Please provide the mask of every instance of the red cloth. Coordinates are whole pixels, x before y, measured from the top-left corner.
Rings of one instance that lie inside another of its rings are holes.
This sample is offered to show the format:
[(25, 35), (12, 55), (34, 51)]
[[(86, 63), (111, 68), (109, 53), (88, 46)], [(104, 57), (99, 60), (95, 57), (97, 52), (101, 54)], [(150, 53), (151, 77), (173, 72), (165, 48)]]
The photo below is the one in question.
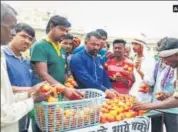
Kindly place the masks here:
[[(133, 67), (133, 62), (130, 60), (126, 58), (124, 60), (122, 64), (118, 65), (118, 63), (116, 59), (114, 57), (113, 59), (109, 59), (106, 63), (107, 67), (107, 72), (109, 76), (110, 77), (111, 77), (117, 73), (118, 72), (125, 71), (124, 68), (125, 65), (127, 65), (131, 64), (130, 68), (131, 67)], [(122, 76), (122, 77), (127, 79), (129, 83), (128, 86), (126, 85), (122, 82), (112, 82), (112, 85), (115, 90), (122, 94), (128, 94), (131, 87), (134, 82), (133, 72), (129, 73), (129, 76), (125, 75), (127, 76)]]
[(73, 41), (75, 46), (76, 47), (77, 47), (81, 44), (81, 40), (77, 37), (74, 37)]

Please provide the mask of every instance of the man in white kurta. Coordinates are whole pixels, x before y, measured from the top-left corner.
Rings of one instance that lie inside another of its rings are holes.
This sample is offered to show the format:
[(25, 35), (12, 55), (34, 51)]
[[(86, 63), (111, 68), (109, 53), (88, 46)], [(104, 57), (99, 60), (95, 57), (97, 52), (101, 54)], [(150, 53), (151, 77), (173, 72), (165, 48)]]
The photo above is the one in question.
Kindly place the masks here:
[[(173, 68), (174, 68), (176, 72), (175, 71), (176, 76), (176, 80), (174, 84), (175, 88), (175, 91), (173, 95), (166, 99), (160, 102), (149, 103), (137, 104), (134, 107), (134, 109), (145, 109), (149, 110), (158, 109), (163, 109), (174, 108), (178, 107), (178, 39), (176, 38), (170, 38), (166, 37), (161, 40), (160, 41), (160, 45), (158, 45), (159, 50), (159, 55), (164, 61), (167, 65), (169, 65)], [(175, 130), (177, 130), (176, 128)]]
[(18, 121), (25, 115), (33, 108), (34, 104), (33, 98), (28, 98), (28, 94), (27, 92), (23, 93), (19, 93), (14, 95), (12, 89), (8, 76), (6, 68), (6, 64), (3, 52), (1, 50), (1, 132), (18, 132)]
[[(38, 95), (40, 86), (44, 83), (42, 83), (36, 86), (30, 91), (22, 93), (18, 93), (14, 94), (12, 90), (12, 86), (11, 86), (7, 72), (6, 62), (4, 54), (1, 49), (1, 132), (19, 132), (19, 128), (18, 121), (25, 115), (32, 110), (33, 106), (34, 106), (34, 102), (39, 101), (39, 102), (45, 99), (49, 96), (50, 93), (45, 94), (43, 95), (39, 94)], [(1, 5), (1, 46), (7, 44), (10, 39), (12, 36), (13, 27), (16, 25), (16, 16), (17, 14), (15, 10), (7, 4), (6, 4), (2, 2)], [(34, 93), (33, 97), (28, 96), (33, 92), (35, 92)]]

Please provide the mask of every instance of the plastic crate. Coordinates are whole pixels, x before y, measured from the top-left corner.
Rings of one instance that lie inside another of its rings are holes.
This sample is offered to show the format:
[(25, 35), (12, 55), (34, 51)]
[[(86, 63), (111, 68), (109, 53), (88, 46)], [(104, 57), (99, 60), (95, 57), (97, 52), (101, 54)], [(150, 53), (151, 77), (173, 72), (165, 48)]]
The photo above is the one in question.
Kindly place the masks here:
[(58, 132), (65, 131), (82, 128), (91, 126), (99, 124), (100, 119), (100, 108), (103, 103), (104, 103), (105, 99), (105, 95), (102, 91), (94, 89), (83, 89), (79, 91), (86, 93), (84, 99), (80, 100), (70, 101), (60, 95), (59, 98), (59, 102), (53, 103), (42, 102), (38, 104), (35, 104), (34, 112), (35, 114), (35, 118), (38, 126), (42, 131), (47, 132)]

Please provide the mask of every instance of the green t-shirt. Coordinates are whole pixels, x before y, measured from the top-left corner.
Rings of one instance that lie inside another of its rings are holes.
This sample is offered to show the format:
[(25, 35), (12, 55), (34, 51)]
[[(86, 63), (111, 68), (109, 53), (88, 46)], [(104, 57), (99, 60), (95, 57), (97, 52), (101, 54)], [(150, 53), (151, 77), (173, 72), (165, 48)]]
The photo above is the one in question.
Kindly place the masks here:
[(64, 49), (61, 48), (60, 51), (60, 55), (58, 55), (55, 49), (52, 44), (44, 39), (41, 40), (37, 41), (36, 41), (34, 45), (32, 46), (31, 51), (31, 61), (32, 63), (37, 62), (43, 62), (47, 63), (48, 73), (49, 74), (56, 80), (63, 84), (64, 84), (65, 80), (65, 63), (66, 65), (65, 57), (66, 53), (65, 53)]

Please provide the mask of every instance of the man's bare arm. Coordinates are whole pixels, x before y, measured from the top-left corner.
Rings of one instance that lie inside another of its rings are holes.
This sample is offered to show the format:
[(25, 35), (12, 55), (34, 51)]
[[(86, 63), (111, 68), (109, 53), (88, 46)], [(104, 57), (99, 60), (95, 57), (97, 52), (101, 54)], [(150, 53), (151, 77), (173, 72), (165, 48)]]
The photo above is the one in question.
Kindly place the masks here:
[(51, 75), (48, 74), (47, 69), (47, 64), (44, 62), (36, 62), (34, 66), (35, 66), (35, 69), (37, 73), (42, 79), (44, 81), (46, 81), (51, 84), (55, 84), (60, 83), (58, 81), (54, 79)]
[(22, 87), (12, 86), (13, 91), (14, 93), (21, 92), (26, 92), (30, 90), (32, 88), (30, 87)]
[(174, 108), (178, 107), (178, 98), (176, 98), (173, 96), (170, 97), (163, 101), (151, 103), (144, 103), (140, 104), (139, 102), (139, 104), (135, 104), (133, 107), (133, 109), (138, 110), (148, 110), (161, 109), (165, 109)]
[(168, 98), (163, 101), (158, 102), (154, 103), (152, 103), (150, 107), (152, 108), (150, 109), (165, 109), (178, 107), (178, 99), (173, 96), (172, 96)]

